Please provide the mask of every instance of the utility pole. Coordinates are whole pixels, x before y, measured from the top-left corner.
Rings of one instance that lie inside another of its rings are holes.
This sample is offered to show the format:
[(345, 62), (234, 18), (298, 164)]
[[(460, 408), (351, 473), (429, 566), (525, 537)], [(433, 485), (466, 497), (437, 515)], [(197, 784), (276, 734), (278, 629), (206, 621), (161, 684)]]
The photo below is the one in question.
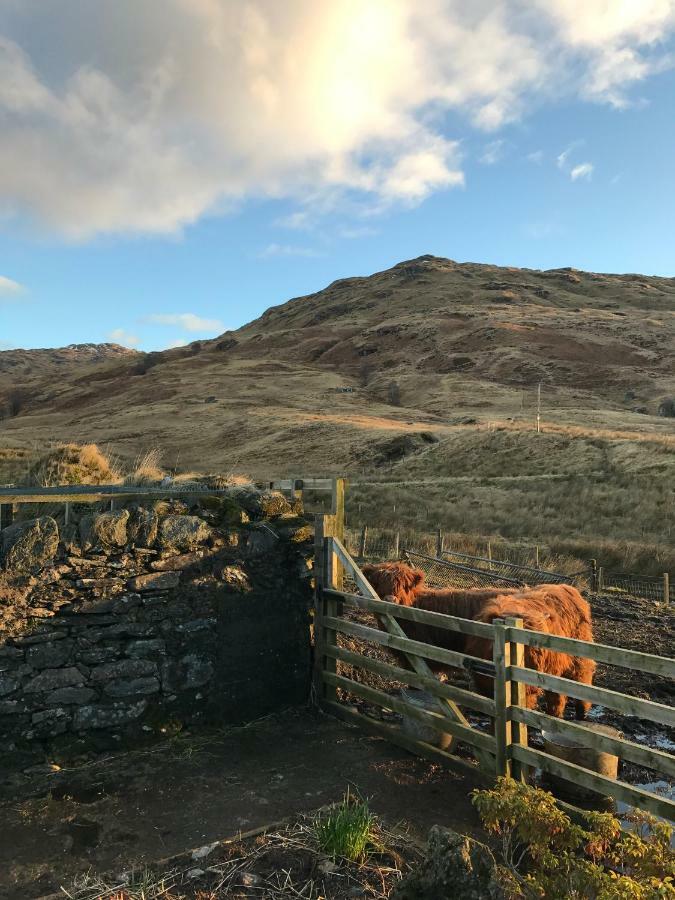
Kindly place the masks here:
[(537, 426), (537, 433), (540, 433), (541, 427), (540, 428), (541, 412), (541, 381), (539, 381), (537, 389), (537, 414), (536, 418)]

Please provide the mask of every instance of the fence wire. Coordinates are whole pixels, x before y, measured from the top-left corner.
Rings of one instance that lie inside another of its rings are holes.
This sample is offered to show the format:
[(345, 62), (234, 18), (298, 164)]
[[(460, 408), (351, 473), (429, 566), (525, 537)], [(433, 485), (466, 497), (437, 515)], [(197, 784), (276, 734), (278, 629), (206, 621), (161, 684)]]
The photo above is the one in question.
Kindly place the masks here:
[[(662, 601), (666, 599), (664, 595), (665, 591), (663, 577), (655, 576), (646, 576), (628, 573), (602, 573), (602, 590), (617, 590), (649, 600)], [(669, 602), (675, 602), (675, 585), (670, 584), (669, 589)]]
[(481, 571), (487, 571), (498, 576), (502, 576), (507, 579), (513, 579), (519, 583), (535, 584), (568, 583), (581, 575), (586, 576), (586, 571), (577, 575), (568, 575), (521, 565), (505, 561), (472, 556), (449, 550), (442, 553), (443, 559)]
[(474, 588), (497, 586), (512, 587), (520, 587), (524, 585), (524, 581), (500, 575), (496, 572), (477, 569), (461, 564), (418, 553), (411, 550), (405, 549), (401, 552), (404, 558), (410, 565), (423, 571), (427, 582), (433, 586), (442, 588), (447, 587)]

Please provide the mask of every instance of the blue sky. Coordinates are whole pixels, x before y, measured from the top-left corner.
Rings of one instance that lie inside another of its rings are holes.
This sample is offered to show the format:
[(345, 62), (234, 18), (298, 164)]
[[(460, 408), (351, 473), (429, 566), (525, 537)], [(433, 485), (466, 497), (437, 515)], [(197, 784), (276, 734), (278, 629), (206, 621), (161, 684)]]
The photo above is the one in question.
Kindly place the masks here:
[[(281, 115), (253, 128), (251, 107), (238, 108), (242, 90), (268, 108), (270, 86), (257, 77), (224, 100), (216, 95), (195, 114), (209, 73), (193, 53), (171, 59), (194, 79), (193, 94), (152, 97), (152, 130), (138, 117), (140, 89), (124, 74), (146, 63), (146, 57), (113, 59), (115, 26), (122, 46), (125, 17), (113, 22), (110, 43), (85, 58), (76, 41), (55, 56), (34, 35), (43, 22), (38, 4), (26, 0), (26, 18), (0, 0), (0, 31), (16, 50), (0, 52), (0, 76), (12, 74), (9, 92), (0, 91), (0, 166), (6, 162), (0, 181), (0, 349), (114, 340), (149, 351), (212, 335), (254, 319), (267, 307), (321, 288), (336, 278), (370, 273), (426, 252), (459, 260), (543, 268), (570, 265), (582, 269), (675, 276), (675, 74), (672, 63), (675, 4), (637, 3), (634, 18), (616, 24), (590, 17), (582, 34), (578, 29), (573, 0), (559, 0), (559, 17), (546, 33), (548, 54), (540, 53), (542, 22), (526, 20), (515, 32), (493, 17), (498, 4), (480, 3), (484, 16), (461, 27), (490, 28), (458, 70), (426, 72), (414, 89), (386, 64), (390, 47), (413, 38), (431, 53), (439, 49), (405, 13), (383, 47), (376, 74), (385, 73), (362, 113), (357, 108), (361, 83), (351, 84), (341, 69), (324, 73), (322, 55), (316, 62), (317, 97), (304, 97), (304, 85), (289, 74)], [(336, 42), (358, 62), (365, 52), (358, 35), (343, 31), (351, 13), (348, 0), (335, 0), (336, 17), (319, 26), (329, 59)], [(238, 31), (232, 39), (230, 19), (218, 19), (226, 39), (245, 45), (247, 57), (269, 59), (264, 18), (274, 12), (261, 0), (252, 50)], [(317, 25), (302, 0), (288, 6), (289, 40), (310, 41)], [(454, 41), (459, 14), (450, 0), (429, 0)], [(171, 40), (148, 14), (148, 60)], [(243, 116), (239, 132), (221, 130), (222, 102), (227, 113)], [(476, 78), (488, 49), (504, 66)], [(226, 11), (227, 0), (198, 0), (210, 14)], [(558, 69), (546, 57), (556, 50), (566, 64)], [(373, 0), (373, 15), (379, 31), (381, 6)], [(323, 120), (327, 100), (334, 104), (330, 123)], [(409, 75), (419, 76), (423, 65), (412, 60)], [(370, 85), (374, 74), (366, 66), (363, 85)], [(72, 11), (74, 0), (55, 0)], [(176, 16), (187, 15), (176, 0)]]

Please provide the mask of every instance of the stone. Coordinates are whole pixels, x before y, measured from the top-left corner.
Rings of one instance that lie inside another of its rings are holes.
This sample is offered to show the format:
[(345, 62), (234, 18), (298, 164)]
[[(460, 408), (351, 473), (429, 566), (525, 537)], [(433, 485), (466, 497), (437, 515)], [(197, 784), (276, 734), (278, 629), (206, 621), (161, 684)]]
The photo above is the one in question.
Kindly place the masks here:
[(50, 643), (44, 643), (29, 648), (26, 653), (26, 662), (34, 668), (39, 669), (56, 668), (65, 664), (69, 659), (72, 651), (73, 645), (72, 641), (67, 640)]
[(28, 683), (24, 689), (24, 693), (32, 693), (46, 691), (52, 691), (62, 687), (66, 687), (83, 683), (85, 679), (81, 672), (76, 667), (68, 667), (57, 669), (46, 669)]
[(284, 495), (275, 491), (260, 491), (250, 488), (237, 488), (232, 491), (231, 496), (249, 514), (257, 518), (273, 518), (291, 513), (291, 505)]
[(96, 665), (117, 659), (121, 653), (121, 648), (115, 647), (95, 647), (82, 650), (77, 653), (77, 659), (83, 663), (89, 665)]
[(33, 714), (31, 720), (31, 729), (29, 733), (30, 737), (50, 737), (62, 734), (66, 731), (71, 720), (70, 714), (66, 710), (59, 708), (40, 711)]
[(107, 683), (104, 688), (104, 693), (113, 697), (124, 697), (149, 694), (158, 693), (160, 688), (159, 680), (154, 677), (145, 677), (143, 678), (121, 679), (112, 681)]
[(245, 548), (245, 552), (247, 556), (260, 556), (265, 555), (271, 552), (279, 540), (278, 536), (270, 529), (266, 528), (259, 528), (259, 529), (249, 532)]
[(58, 550), (59, 536), (58, 524), (51, 516), (44, 516), (27, 522), (18, 522), (5, 528), (1, 533), (2, 539), (2, 552), (5, 569), (18, 574), (28, 574), (37, 570), (52, 559)]
[(247, 575), (239, 566), (225, 566), (220, 573), (220, 579), (232, 589), (243, 593), (251, 590), (251, 586)]
[(125, 509), (107, 512), (96, 516), (93, 523), (93, 531), (96, 541), (104, 547), (112, 548), (125, 546), (127, 542), (127, 523), (129, 519), (129, 511)]
[(0, 715), (12, 715), (25, 712), (26, 706), (21, 701), (11, 700), (0, 700)]
[(143, 659), (127, 659), (103, 664), (92, 669), (91, 676), (91, 682), (97, 683), (120, 678), (134, 678), (153, 674), (156, 674), (157, 670), (156, 665), (151, 661)]
[(73, 704), (80, 705), (88, 703), (96, 697), (96, 692), (90, 688), (84, 687), (64, 687), (52, 692), (44, 699), (47, 706), (66, 704)]
[(493, 857), (487, 847), (468, 837), (437, 825), (430, 829), (424, 860), (395, 887), (391, 895), (391, 900), (454, 900), (458, 898), (465, 900), (505, 900), (506, 894), (497, 882)]
[(112, 728), (132, 722), (139, 718), (147, 708), (148, 703), (145, 699), (133, 703), (116, 703), (109, 705), (94, 704), (80, 707), (74, 713), (73, 728), (77, 731)]
[(13, 678), (0, 674), (0, 696), (5, 696), (10, 694), (18, 688), (19, 683)]
[(24, 636), (18, 637), (14, 640), (20, 647), (33, 645), (47, 642), (60, 640), (66, 638), (66, 633), (50, 629)]
[(129, 543), (135, 546), (146, 547), (151, 547), (155, 543), (157, 536), (159, 522), (159, 518), (155, 510), (150, 510), (136, 506), (130, 510), (129, 520), (127, 524), (127, 538)]
[(94, 515), (84, 515), (79, 522), (79, 533), (80, 547), (82, 552), (87, 552), (94, 547), (96, 540), (93, 527), (94, 521)]
[(17, 647), (15, 647), (10, 645), (0, 646), (0, 661), (9, 659), (14, 660), (22, 659), (24, 656), (24, 651)]
[(133, 593), (129, 593), (117, 598), (114, 604), (113, 611), (116, 615), (125, 614), (131, 609), (141, 605), (141, 598), (139, 594)]
[(154, 571), (162, 572), (182, 570), (197, 563), (203, 559), (203, 551), (199, 550), (188, 553), (181, 554), (164, 559), (152, 562), (151, 567)]
[(170, 515), (163, 519), (160, 526), (157, 541), (158, 546), (163, 549), (192, 550), (199, 544), (207, 540), (211, 532), (209, 526), (200, 518), (196, 516), (181, 515), (181, 516)]
[(128, 588), (133, 591), (145, 592), (145, 591), (168, 590), (172, 589), (178, 586), (180, 579), (180, 573), (169, 571), (171, 572), (156, 572), (138, 576), (130, 579), (127, 584)]
[(134, 658), (152, 657), (164, 653), (166, 648), (165, 640), (160, 639), (143, 640), (131, 641), (126, 648), (126, 653), (129, 657)]
[(210, 661), (194, 654), (189, 654), (179, 660), (166, 660), (161, 667), (161, 676), (163, 691), (175, 691), (195, 689), (204, 685), (213, 677), (214, 669)]

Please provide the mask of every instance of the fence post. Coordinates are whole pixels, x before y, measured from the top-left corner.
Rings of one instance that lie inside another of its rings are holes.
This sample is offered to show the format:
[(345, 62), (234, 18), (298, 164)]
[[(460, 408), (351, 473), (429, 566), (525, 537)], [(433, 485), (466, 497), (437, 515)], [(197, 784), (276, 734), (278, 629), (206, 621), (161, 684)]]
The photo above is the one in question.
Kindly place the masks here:
[[(510, 685), (510, 692), (507, 688), (506, 698), (509, 706), (526, 708), (526, 685), (517, 681), (509, 681), (506, 686)], [(525, 666), (525, 646), (512, 639), (507, 645), (509, 664), (521, 667)], [(519, 744), (527, 748), (528, 744), (528, 729), (525, 724), (511, 721), (510, 728), (510, 736), (511, 744)], [(516, 760), (510, 760), (511, 776), (522, 781), (527, 781), (528, 768)], [(505, 624), (510, 628), (523, 628), (523, 622), (522, 618), (506, 617)], [(506, 716), (510, 722), (510, 713)]]
[(538, 570), (539, 567), (540, 561), (540, 556), (539, 545), (535, 545), (535, 566)]
[(12, 503), (0, 503), (0, 529), (5, 528), (12, 524), (14, 517), (14, 509)]
[(368, 530), (366, 525), (363, 525), (361, 532), (359, 546), (359, 557), (364, 559), (366, 554), (367, 538), (367, 532)]
[(440, 527), (437, 531), (436, 540), (436, 555), (439, 560), (442, 556), (444, 547), (444, 536)]
[[(345, 498), (346, 478), (333, 478), (332, 491), (332, 511), (333, 526), (330, 536), (337, 536), (343, 544), (344, 542), (345, 530)], [(332, 562), (332, 573), (333, 579), (332, 586), (341, 591), (343, 587), (343, 568), (336, 556)]]
[(663, 574), (663, 596), (664, 602), (668, 603), (670, 599), (669, 577), (669, 573), (665, 572)]
[(602, 591), (604, 587), (604, 570), (601, 565), (597, 570), (597, 591), (598, 593)]
[(590, 569), (591, 591), (597, 594), (598, 590), (598, 584), (597, 559), (590, 559)]
[(335, 660), (325, 655), (324, 648), (331, 643), (335, 643), (335, 632), (325, 628), (324, 621), (325, 617), (335, 615), (338, 604), (324, 593), (324, 588), (333, 586), (336, 572), (335, 559), (332, 551), (331, 540), (335, 523), (333, 516), (317, 515), (315, 519), (315, 565), (314, 640), (314, 690), (316, 702), (319, 706), (322, 700), (336, 700), (336, 690), (335, 686), (324, 684), (323, 671), (336, 671), (337, 664)]
[(488, 568), (490, 570), (492, 570), (492, 554), (491, 543), (489, 540), (487, 543), (487, 556), (489, 561)]
[(400, 532), (397, 531), (395, 534), (394, 547), (394, 558), (398, 561), (400, 554)]
[(495, 755), (496, 776), (509, 776), (511, 772), (510, 750), (511, 736), (511, 724), (507, 717), (507, 694), (508, 686), (506, 676), (506, 669), (510, 662), (510, 645), (505, 641), (506, 627), (503, 619), (495, 619), (493, 623), (494, 634), (493, 647), (493, 662), (495, 667), (494, 698), (496, 708), (495, 723), (496, 757)]

